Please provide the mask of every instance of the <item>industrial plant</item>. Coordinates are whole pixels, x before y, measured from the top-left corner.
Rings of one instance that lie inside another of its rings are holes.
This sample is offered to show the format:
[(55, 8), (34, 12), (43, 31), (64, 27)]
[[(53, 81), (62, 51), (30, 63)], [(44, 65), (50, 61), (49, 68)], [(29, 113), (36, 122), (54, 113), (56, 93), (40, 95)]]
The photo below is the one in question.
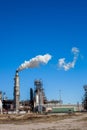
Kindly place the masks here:
[(14, 96), (13, 100), (7, 99), (5, 93), (3, 95), (1, 91), (0, 93), (0, 104), (1, 114), (2, 112), (4, 113), (13, 112), (17, 113), (26, 112), (24, 113), (29, 112), (43, 113), (50, 112), (67, 112), (71, 111), (72, 112), (76, 111), (80, 111), (82, 110), (82, 106), (78, 104), (76, 105), (63, 105), (63, 103), (61, 99), (57, 100), (54, 100), (48, 101), (46, 96), (45, 93), (42, 81), (40, 80), (39, 79), (34, 81), (34, 89), (32, 88), (30, 88), (30, 98), (29, 100), (21, 101), (20, 100), (20, 83), (19, 72), (17, 69), (15, 74), (14, 81), (14, 87), (13, 98)]

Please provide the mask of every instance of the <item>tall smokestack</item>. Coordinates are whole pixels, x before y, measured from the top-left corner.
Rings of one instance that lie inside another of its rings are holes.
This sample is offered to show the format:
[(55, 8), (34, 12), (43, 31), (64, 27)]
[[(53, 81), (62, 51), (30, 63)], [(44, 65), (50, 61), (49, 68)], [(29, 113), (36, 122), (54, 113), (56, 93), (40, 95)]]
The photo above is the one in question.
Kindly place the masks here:
[(14, 80), (14, 107), (17, 112), (19, 109), (19, 101), (20, 97), (19, 84), (19, 79), (18, 70), (16, 70), (16, 72)]

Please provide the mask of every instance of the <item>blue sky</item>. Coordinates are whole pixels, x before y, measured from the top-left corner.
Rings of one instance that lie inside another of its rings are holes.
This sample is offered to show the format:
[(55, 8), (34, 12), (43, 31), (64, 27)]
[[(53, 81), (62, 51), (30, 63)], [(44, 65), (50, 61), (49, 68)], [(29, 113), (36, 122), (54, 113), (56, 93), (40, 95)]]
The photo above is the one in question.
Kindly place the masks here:
[[(43, 86), (45, 90), (46, 95), (49, 100), (54, 99), (59, 99), (59, 92), (61, 89), (61, 97), (64, 103), (74, 103), (81, 102), (83, 94), (84, 94), (83, 85), (87, 83), (87, 68), (86, 70), (87, 62), (87, 24), (87, 4), (86, 0), (60, 0), (62, 1), (56, 0), (7, 0), (1, 0), (0, 3), (0, 57), (1, 61), (0, 66), (0, 90), (6, 93), (7, 97), (12, 99), (13, 97), (14, 78), (16, 69), (26, 60), (27, 61), (37, 56), (37, 55), (41, 55), (50, 54), (52, 57), (50, 61), (45, 65), (41, 65), (37, 68), (32, 68), (26, 69), (20, 72), (19, 71), (20, 81), (20, 99), (29, 99), (29, 91), (30, 87), (34, 87), (34, 79), (41, 79), (43, 82)], [(58, 68), (58, 60), (65, 57), (66, 63), (72, 62), (74, 56), (72, 52), (73, 47), (78, 48), (79, 52), (76, 62), (74, 67), (66, 71), (62, 68)]]

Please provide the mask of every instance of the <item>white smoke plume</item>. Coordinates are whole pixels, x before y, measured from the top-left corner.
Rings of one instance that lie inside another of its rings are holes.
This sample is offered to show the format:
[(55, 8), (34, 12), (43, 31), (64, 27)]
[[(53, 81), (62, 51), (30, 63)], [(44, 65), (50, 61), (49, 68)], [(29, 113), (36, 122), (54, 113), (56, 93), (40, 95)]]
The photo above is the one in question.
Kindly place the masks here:
[(62, 68), (66, 71), (68, 71), (70, 69), (75, 67), (76, 62), (78, 58), (79, 53), (79, 49), (75, 47), (73, 47), (72, 50), (71, 50), (74, 55), (73, 60), (72, 62), (68, 62), (68, 64), (65, 60), (67, 59), (63, 58), (60, 58), (58, 61), (58, 67), (61, 68)]
[(27, 68), (33, 68), (37, 67), (41, 64), (47, 64), (50, 59), (51, 61), (52, 56), (50, 54), (46, 54), (44, 55), (39, 55), (33, 58), (28, 61), (26, 61), (22, 64), (21, 64), (17, 70), (18, 71), (20, 71)]

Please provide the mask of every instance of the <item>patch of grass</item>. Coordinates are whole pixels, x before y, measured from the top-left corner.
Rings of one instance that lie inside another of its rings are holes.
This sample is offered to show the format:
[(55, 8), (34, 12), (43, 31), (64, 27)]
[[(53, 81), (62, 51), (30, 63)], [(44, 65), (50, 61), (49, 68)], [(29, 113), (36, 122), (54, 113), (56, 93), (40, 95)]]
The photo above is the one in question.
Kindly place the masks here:
[(26, 124), (29, 123), (27, 124), (32, 123), (36, 123), (40, 122), (38, 123), (43, 122), (44, 123), (45, 122), (49, 122), (49, 123), (62, 120), (72, 118), (74, 116), (78, 116), (74, 114), (68, 115), (69, 114), (61, 115), (56, 115), (58, 114), (52, 115), (44, 115), (30, 114), (26, 114), (24, 115), (4, 115), (0, 116), (0, 123), (4, 123), (2, 124), (9, 123), (14, 123), (12, 124), (17, 123), (22, 123)]

